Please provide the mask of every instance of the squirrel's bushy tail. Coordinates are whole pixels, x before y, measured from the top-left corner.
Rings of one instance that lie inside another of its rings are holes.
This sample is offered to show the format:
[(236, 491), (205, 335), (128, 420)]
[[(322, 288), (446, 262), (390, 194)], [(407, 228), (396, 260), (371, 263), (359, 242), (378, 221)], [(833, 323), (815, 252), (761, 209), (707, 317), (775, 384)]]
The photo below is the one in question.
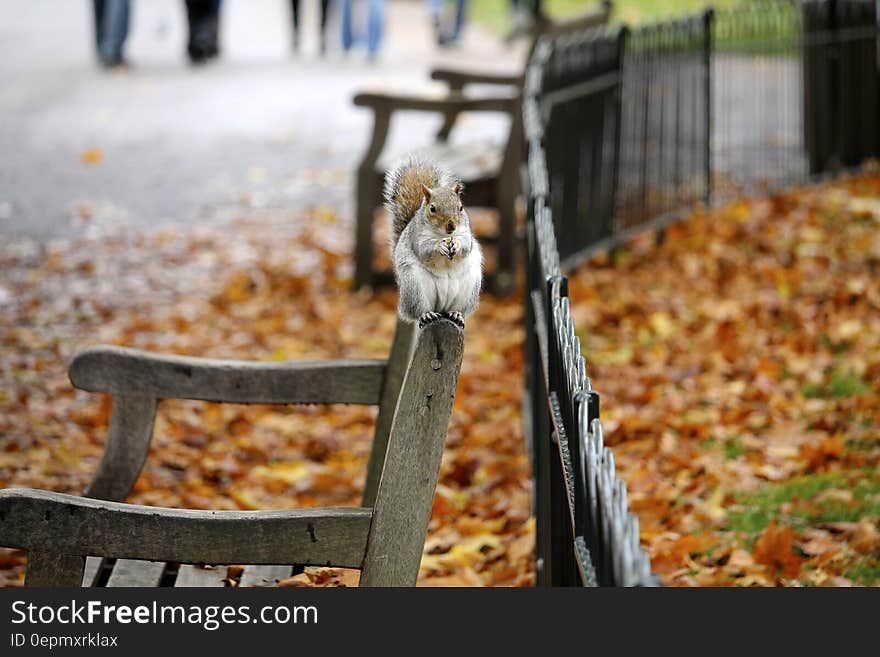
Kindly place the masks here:
[(452, 174), (437, 163), (428, 161), (417, 156), (411, 156), (398, 162), (385, 175), (384, 196), (385, 206), (392, 219), (392, 250), (397, 243), (402, 232), (421, 207), (423, 200), (422, 185), (431, 188), (438, 186), (450, 185), (454, 183)]

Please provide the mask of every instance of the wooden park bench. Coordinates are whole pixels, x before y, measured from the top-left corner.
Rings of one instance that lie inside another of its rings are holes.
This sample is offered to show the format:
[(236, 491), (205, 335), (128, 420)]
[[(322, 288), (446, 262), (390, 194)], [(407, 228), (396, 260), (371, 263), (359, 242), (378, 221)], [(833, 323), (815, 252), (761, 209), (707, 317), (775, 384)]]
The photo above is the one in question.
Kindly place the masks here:
[[(355, 286), (380, 285), (393, 280), (389, 271), (373, 271), (373, 225), (375, 209), (381, 205), (384, 174), (392, 165), (395, 158), (383, 153), (393, 114), (400, 111), (430, 112), (443, 116), (443, 122), (436, 136), (436, 141), (415, 151), (426, 158), (443, 162), (464, 182), (467, 206), (497, 208), (499, 213), (499, 229), (497, 233), (480, 239), (497, 244), (497, 267), (488, 278), (495, 293), (507, 294), (512, 289), (515, 275), (516, 201), (520, 191), (520, 167), (523, 159), (520, 99), (524, 81), (524, 70), (514, 74), (506, 74), (440, 69), (431, 72), (431, 78), (448, 84), (449, 93), (441, 98), (373, 93), (359, 93), (354, 98), (354, 105), (371, 108), (374, 114), (373, 134), (357, 172), (356, 207)], [(498, 112), (510, 115), (510, 127), (505, 143), (486, 141), (466, 143), (450, 142), (449, 135), (463, 112)], [(542, 20), (532, 33), (531, 51), (541, 36), (573, 33), (596, 27), (607, 22), (613, 5), (606, 0), (598, 7), (574, 17), (558, 21)], [(472, 85), (493, 85), (506, 90), (506, 95), (465, 96), (465, 89)]]
[[(361, 586), (413, 586), (416, 582), (463, 352), (463, 331), (444, 318), (420, 330), (399, 320), (388, 360), (349, 359), (282, 363), (242, 362), (159, 355), (120, 347), (97, 347), (77, 354), (68, 371), (74, 387), (113, 395), (108, 437), (102, 459), (84, 497), (30, 489), (0, 489), (0, 546), (28, 550), (26, 586), (158, 586), (223, 586), (227, 568), (206, 569), (197, 565), (244, 564), (239, 586), (259, 585), (289, 576), (294, 566), (335, 566), (361, 569)], [(252, 511), (179, 510), (124, 503), (148, 455), (158, 400), (187, 399), (235, 403), (301, 404), (376, 404), (379, 408), (361, 507)]]

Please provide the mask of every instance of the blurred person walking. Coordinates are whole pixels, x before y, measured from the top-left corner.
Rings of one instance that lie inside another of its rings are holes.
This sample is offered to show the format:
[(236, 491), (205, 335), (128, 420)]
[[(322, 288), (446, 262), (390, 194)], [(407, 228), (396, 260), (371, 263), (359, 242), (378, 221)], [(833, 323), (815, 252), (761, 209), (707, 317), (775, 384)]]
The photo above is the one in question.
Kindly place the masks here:
[(467, 9), (467, 0), (455, 0), (455, 9), (454, 20), (451, 31), (443, 24), (441, 13), (442, 13), (443, 0), (428, 0), (428, 6), (438, 45), (444, 47), (452, 46), (457, 42), (463, 27)]
[(219, 56), (219, 25), (221, 0), (185, 0), (189, 32), (187, 51), (192, 64), (201, 64)]
[[(355, 43), (362, 39), (363, 29), (363, 11), (366, 5), (367, 14), (366, 19), (367, 49), (370, 60), (376, 59), (381, 43), (383, 33), (385, 6), (385, 0), (343, 0), (342, 11), (342, 48), (347, 53)], [(353, 15), (356, 11), (359, 15), (359, 30), (353, 26)]]
[[(326, 32), (329, 7), (330, 0), (320, 0), (320, 51), (322, 54), (326, 52)], [(299, 50), (300, 22), (300, 0), (291, 0), (291, 9), (293, 25), (293, 50)]]
[(95, 27), (95, 41), (98, 58), (101, 64), (107, 68), (114, 68), (123, 67), (127, 65), (124, 55), (124, 45), (129, 31), (130, 9), (130, 0), (93, 0)]

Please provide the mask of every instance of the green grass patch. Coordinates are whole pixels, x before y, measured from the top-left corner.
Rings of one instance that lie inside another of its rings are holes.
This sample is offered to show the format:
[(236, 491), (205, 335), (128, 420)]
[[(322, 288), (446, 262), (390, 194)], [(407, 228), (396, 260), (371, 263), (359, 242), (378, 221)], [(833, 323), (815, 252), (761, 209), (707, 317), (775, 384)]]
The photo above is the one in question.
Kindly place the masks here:
[[(630, 25), (637, 25), (699, 12), (711, 5), (718, 9), (732, 7), (744, 4), (743, 0), (716, 0), (712, 2), (705, 0), (667, 0), (660, 2), (653, 0), (612, 0), (614, 8), (611, 19), (613, 23), (624, 22)], [(473, 0), (470, 5), (469, 20), (483, 24), (499, 34), (507, 34), (511, 28), (510, 2), (506, 0)], [(584, 2), (584, 0), (544, 0), (544, 11), (554, 18), (562, 18), (580, 14), (598, 6), (599, 2)]]
[(875, 558), (867, 557), (849, 566), (844, 570), (843, 575), (847, 578), (858, 584), (869, 586), (876, 586), (880, 581), (880, 560)]
[(819, 398), (843, 398), (870, 393), (870, 389), (860, 376), (850, 371), (834, 370), (831, 375), (831, 379), (821, 384), (808, 384), (802, 388), (802, 395), (808, 399)]
[[(780, 524), (786, 524), (801, 528), (820, 523), (863, 520), (880, 518), (880, 468), (849, 473), (821, 473), (796, 478), (784, 483), (768, 486), (755, 493), (738, 495), (736, 505), (728, 516), (728, 530), (746, 534), (753, 540), (774, 519)], [(814, 499), (821, 493), (833, 489), (852, 492), (852, 500), (832, 497), (819, 500)]]
[(851, 349), (852, 344), (846, 341), (834, 342), (826, 333), (822, 333), (819, 340), (821, 346), (829, 350), (834, 354), (841, 354), (845, 353)]
[(844, 444), (844, 452), (849, 454), (857, 452), (870, 452), (880, 447), (880, 442), (875, 439), (869, 434), (864, 434), (860, 437), (853, 437), (846, 440)]
[(730, 460), (737, 458), (743, 455), (748, 451), (744, 443), (738, 438), (733, 438), (732, 440), (728, 441), (724, 444), (724, 455), (725, 459)]

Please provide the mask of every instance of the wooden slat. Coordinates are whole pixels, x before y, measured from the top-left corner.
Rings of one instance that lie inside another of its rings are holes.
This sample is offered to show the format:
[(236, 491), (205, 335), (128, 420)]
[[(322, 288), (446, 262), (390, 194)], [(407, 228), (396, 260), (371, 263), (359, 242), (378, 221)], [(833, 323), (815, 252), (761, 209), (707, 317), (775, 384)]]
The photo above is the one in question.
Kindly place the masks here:
[(355, 95), (353, 102), (356, 106), (371, 107), (377, 110), (394, 111), (422, 111), (443, 113), (450, 112), (498, 112), (511, 113), (515, 108), (516, 95), (496, 95), (479, 97), (466, 95), (459, 93), (451, 93), (443, 97), (435, 98), (425, 96), (360, 93)]
[(260, 566), (250, 565), (245, 567), (239, 582), (239, 587), (268, 587), (275, 586), (278, 580), (285, 579), (291, 575), (292, 569), (291, 565), (266, 565)]
[(223, 580), (227, 577), (227, 566), (198, 566), (187, 564), (181, 564), (178, 570), (175, 587), (222, 587), (227, 586)]
[[(150, 507), (97, 500), (37, 490), (11, 488), (0, 490), (0, 545), (59, 554), (75, 554), (188, 563), (234, 564), (239, 563), (264, 564), (295, 563), (359, 568), (362, 563), (373, 510), (364, 508), (333, 508), (272, 511), (201, 511)], [(81, 582), (83, 569), (81, 564), (75, 585)]]
[(157, 562), (140, 560), (118, 559), (107, 582), (107, 587), (154, 587), (158, 586), (166, 566), (165, 562)]
[(93, 557), (91, 556), (86, 558), (84, 574), (82, 580), (82, 587), (91, 587), (95, 585), (95, 582), (101, 571), (104, 560), (99, 557)]
[(393, 423), (383, 472), (376, 500), (372, 524), (360, 582), (360, 586), (415, 586), (425, 540), (446, 436), (463, 353), (463, 331), (446, 319), (431, 323), (419, 333), (412, 361), (404, 382)]
[(160, 355), (128, 348), (103, 346), (85, 350), (77, 354), (69, 369), (70, 380), (76, 387), (94, 392), (147, 396), (159, 399), (191, 399), (240, 403), (331, 403), (378, 404), (386, 361), (373, 359), (347, 359), (306, 362), (269, 363), (207, 359), (168, 355)]
[(112, 403), (110, 422), (105, 449), (97, 470), (85, 493), (86, 496), (111, 501), (124, 501), (138, 477), (148, 454), (154, 426), (157, 404), (155, 398), (142, 396), (114, 395)]

